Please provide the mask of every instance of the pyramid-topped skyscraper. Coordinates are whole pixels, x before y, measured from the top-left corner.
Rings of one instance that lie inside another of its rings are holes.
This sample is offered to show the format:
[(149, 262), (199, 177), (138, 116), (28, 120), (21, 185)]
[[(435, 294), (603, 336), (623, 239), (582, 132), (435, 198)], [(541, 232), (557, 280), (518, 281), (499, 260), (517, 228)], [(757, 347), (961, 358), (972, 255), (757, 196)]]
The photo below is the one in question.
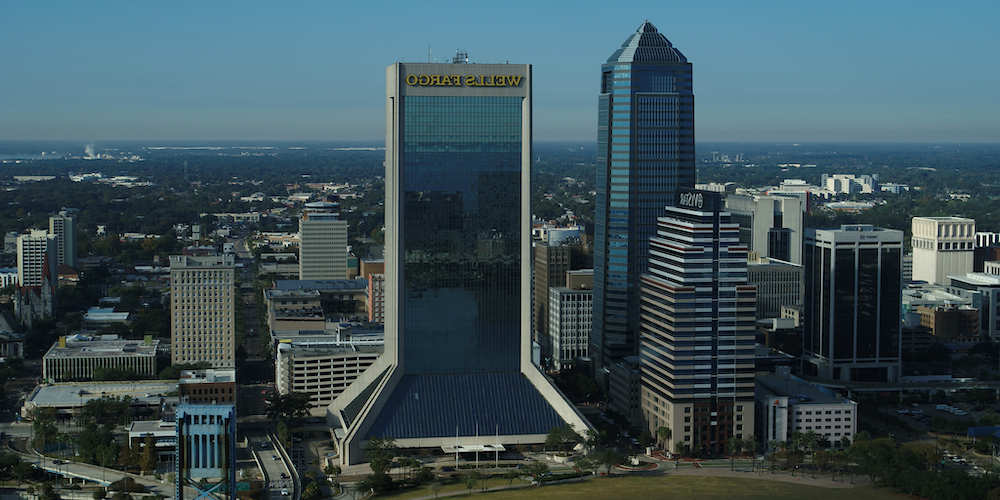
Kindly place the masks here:
[(595, 223), (594, 278), (594, 311), (591, 349), (597, 380), (606, 382), (607, 366), (623, 358), (638, 355), (639, 317), (639, 282), (648, 265), (650, 238), (655, 234), (656, 220), (672, 204), (678, 188), (693, 188), (695, 179), (694, 100), (692, 85), (692, 64), (647, 20), (602, 65), (600, 83)]
[(343, 429), (340, 446), (342, 464), (361, 462), (365, 443), (372, 438), (393, 438), (400, 448), (443, 448), (447, 451), (492, 451), (500, 447), (542, 443), (552, 428), (570, 422), (581, 434), (589, 425), (531, 361), (531, 312), (530, 179), (532, 136), (531, 67), (527, 65), (465, 64), (462, 57), (452, 64), (400, 63), (387, 67), (385, 354), (329, 406), (328, 422)]

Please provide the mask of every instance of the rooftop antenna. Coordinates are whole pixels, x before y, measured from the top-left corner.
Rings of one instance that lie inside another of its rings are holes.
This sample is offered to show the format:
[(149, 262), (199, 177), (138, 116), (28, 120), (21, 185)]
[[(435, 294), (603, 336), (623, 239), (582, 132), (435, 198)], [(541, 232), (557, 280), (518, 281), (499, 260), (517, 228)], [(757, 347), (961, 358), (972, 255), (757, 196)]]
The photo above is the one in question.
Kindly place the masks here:
[(432, 54), (431, 48), (429, 45), (428, 47), (428, 63), (430, 63), (433, 61), (431, 60)]
[(468, 56), (467, 52), (464, 52), (460, 49), (456, 49), (456, 54), (453, 58), (453, 64), (468, 64)]

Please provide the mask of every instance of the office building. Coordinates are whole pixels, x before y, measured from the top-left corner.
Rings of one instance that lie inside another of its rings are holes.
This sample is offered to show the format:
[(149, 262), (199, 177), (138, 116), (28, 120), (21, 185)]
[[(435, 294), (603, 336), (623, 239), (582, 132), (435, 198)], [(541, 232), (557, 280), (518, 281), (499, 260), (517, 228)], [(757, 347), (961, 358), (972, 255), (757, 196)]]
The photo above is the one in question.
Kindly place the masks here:
[(575, 359), (589, 356), (589, 348), (592, 325), (593, 293), (592, 289), (573, 289), (565, 287), (554, 287), (549, 289), (548, 323), (547, 336), (549, 343), (542, 347), (551, 358), (551, 368), (558, 371), (573, 365)]
[(739, 240), (739, 227), (724, 210), (720, 194), (682, 189), (674, 206), (667, 207), (665, 215), (658, 219), (657, 234), (650, 242), (649, 273), (642, 276), (641, 301), (641, 400), (644, 428), (654, 434), (661, 425), (673, 430), (673, 439), (689, 449), (716, 455), (729, 452), (727, 442), (730, 437), (742, 439), (751, 435), (754, 429), (755, 301), (756, 289), (747, 280), (747, 249)]
[(949, 276), (950, 284), (944, 288), (949, 293), (957, 295), (968, 301), (967, 305), (979, 311), (979, 333), (982, 338), (995, 342), (1000, 340), (1000, 276), (995, 274), (979, 273), (969, 273), (959, 276)]
[(17, 240), (17, 263), (18, 283), (13, 297), (15, 315), (23, 327), (30, 331), (35, 319), (54, 316), (57, 306), (57, 294), (58, 280), (57, 273), (55, 239), (44, 230), (33, 229), (28, 233), (20, 235)]
[(170, 255), (171, 299), (171, 332), (172, 364), (207, 362), (213, 368), (235, 368), (235, 257), (231, 255), (198, 257)]
[(35, 287), (42, 286), (47, 276), (51, 284), (56, 284), (56, 239), (45, 230), (32, 229), (29, 233), (19, 235), (17, 246), (17, 268), (20, 287)]
[(757, 292), (756, 301), (756, 319), (782, 318), (782, 307), (802, 305), (802, 290), (803, 266), (779, 260), (760, 257), (754, 252), (749, 252), (747, 267), (748, 277), (748, 282), (756, 287)]
[(725, 207), (732, 215), (732, 220), (740, 225), (740, 242), (761, 256), (798, 264), (802, 263), (803, 205), (798, 197), (770, 196), (749, 196), (732, 194), (726, 197)]
[(543, 345), (549, 344), (549, 290), (554, 287), (566, 287), (566, 271), (590, 268), (593, 263), (591, 245), (586, 245), (581, 241), (578, 230), (573, 236), (557, 239), (558, 231), (546, 230), (544, 241), (534, 242), (534, 290), (533, 327), (536, 341)]
[(976, 227), (975, 220), (961, 217), (913, 217), (911, 224), (911, 242), (913, 250), (913, 279), (941, 285), (949, 285), (948, 276), (956, 275), (963, 276), (967, 273), (973, 272), (976, 237)]
[(232, 369), (202, 369), (200, 370), (183, 370), (178, 381), (179, 394), (181, 402), (187, 404), (203, 405), (212, 404), (236, 405), (236, 371)]
[(462, 64), (459, 56), (454, 64), (400, 63), (387, 67), (385, 354), (336, 399), (328, 410), (328, 421), (344, 429), (339, 447), (342, 463), (352, 464), (362, 460), (364, 443), (373, 436), (391, 436), (400, 448), (435, 448), (457, 446), (467, 450), (541, 443), (552, 428), (569, 422), (582, 432), (590, 426), (531, 362), (531, 136), (531, 66), (514, 64)]
[(880, 193), (879, 174), (868, 175), (839, 174), (822, 174), (821, 179), (821, 186), (829, 191), (833, 193), (851, 194), (855, 193), (865, 194)]
[(769, 452), (774, 451), (769, 444), (773, 441), (783, 443), (792, 441), (794, 432), (807, 433), (811, 431), (821, 437), (820, 447), (842, 448), (851, 445), (858, 428), (858, 403), (842, 396), (831, 390), (813, 385), (798, 377), (791, 375), (788, 367), (778, 367), (777, 373), (764, 373), (756, 377), (756, 417), (757, 429), (754, 434)]
[(649, 240), (655, 233), (656, 221), (665, 207), (673, 203), (676, 189), (693, 187), (695, 178), (694, 107), (691, 63), (650, 23), (645, 21), (602, 66), (598, 116), (598, 143), (595, 216), (594, 285), (594, 312), (591, 354), (594, 360), (595, 373), (600, 381), (603, 368), (613, 360), (638, 354), (638, 295), (640, 277), (647, 268)]
[[(198, 405), (181, 403), (177, 408), (175, 430), (176, 453), (174, 485), (174, 497), (178, 500), (197, 500), (207, 498), (226, 500), (236, 500), (236, 413), (234, 405)], [(196, 496), (192, 498), (188, 493), (187, 488), (193, 488), (196, 492)]]
[(900, 332), (902, 291), (901, 278), (903, 235), (901, 231), (878, 228), (870, 225), (842, 225), (840, 229), (807, 229), (805, 237), (804, 266), (804, 301), (803, 372), (807, 375), (843, 381), (897, 382), (900, 376), (901, 356)]
[(77, 241), (75, 224), (76, 218), (66, 211), (61, 211), (59, 214), (49, 217), (49, 227), (48, 234), (52, 235), (55, 239), (55, 252), (57, 265), (66, 265), (72, 267), (76, 266), (76, 246)]
[(354, 276), (348, 276), (347, 234), (348, 222), (340, 219), (340, 203), (333, 201), (319, 201), (306, 204), (299, 221), (299, 280), (326, 280), (347, 279)]
[(136, 379), (156, 378), (157, 373), (157, 357), (159, 341), (147, 336), (146, 340), (106, 340), (83, 337), (76, 340), (63, 336), (53, 344), (43, 357), (43, 379), (48, 382), (79, 381), (92, 380), (97, 374), (111, 372), (132, 373)]
[(384, 323), (385, 317), (385, 275), (382, 273), (373, 273), (368, 275), (368, 286), (366, 290), (366, 306), (368, 314), (368, 321), (375, 323)]

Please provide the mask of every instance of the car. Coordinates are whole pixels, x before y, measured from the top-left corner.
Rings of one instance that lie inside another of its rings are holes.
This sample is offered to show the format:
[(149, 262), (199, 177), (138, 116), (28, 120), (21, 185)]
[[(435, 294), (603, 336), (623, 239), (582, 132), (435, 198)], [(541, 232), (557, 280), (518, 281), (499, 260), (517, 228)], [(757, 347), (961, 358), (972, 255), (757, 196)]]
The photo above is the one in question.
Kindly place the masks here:
[(281, 491), (281, 495), (284, 496), (289, 496), (289, 493), (287, 489), (282, 489)]
[(897, 411), (898, 414), (908, 414), (910, 410), (903, 408), (899, 409)]
[(288, 477), (287, 473), (283, 472), (280, 473), (280, 478), (283, 479), (287, 479)]
[(277, 455), (272, 455), (271, 458), (271, 460), (276, 461), (279, 459)]
[(260, 442), (260, 448), (263, 449), (267, 449), (269, 446), (269, 442), (265, 441), (261, 441), (263, 442)]
[(55, 459), (56, 460), (52, 460), (52, 464), (57, 465), (65, 463), (63, 460)]

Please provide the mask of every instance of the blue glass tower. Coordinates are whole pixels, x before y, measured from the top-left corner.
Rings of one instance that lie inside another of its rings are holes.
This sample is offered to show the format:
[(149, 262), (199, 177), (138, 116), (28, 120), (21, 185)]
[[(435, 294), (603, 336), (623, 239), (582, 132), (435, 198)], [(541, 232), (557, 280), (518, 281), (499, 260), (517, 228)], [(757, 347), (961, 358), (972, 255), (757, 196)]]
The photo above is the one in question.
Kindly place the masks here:
[(594, 314), (591, 352), (597, 370), (617, 359), (638, 354), (639, 318), (638, 313), (640, 276), (647, 270), (650, 238), (655, 234), (656, 220), (667, 206), (672, 206), (677, 188), (693, 188), (695, 179), (694, 138), (694, 98), (692, 88), (692, 65), (648, 20), (602, 66), (599, 102), (598, 145), (595, 219)]
[(387, 69), (386, 216), (386, 352), (380, 359), (329, 408), (346, 431), (341, 449), (344, 464), (359, 461), (363, 442), (373, 437), (392, 437), (400, 447), (460, 446), (470, 450), (482, 445), (540, 443), (553, 427), (569, 422), (582, 432), (587, 424), (530, 361), (530, 262), (531, 68), (527, 65), (420, 64), (398, 63)]

